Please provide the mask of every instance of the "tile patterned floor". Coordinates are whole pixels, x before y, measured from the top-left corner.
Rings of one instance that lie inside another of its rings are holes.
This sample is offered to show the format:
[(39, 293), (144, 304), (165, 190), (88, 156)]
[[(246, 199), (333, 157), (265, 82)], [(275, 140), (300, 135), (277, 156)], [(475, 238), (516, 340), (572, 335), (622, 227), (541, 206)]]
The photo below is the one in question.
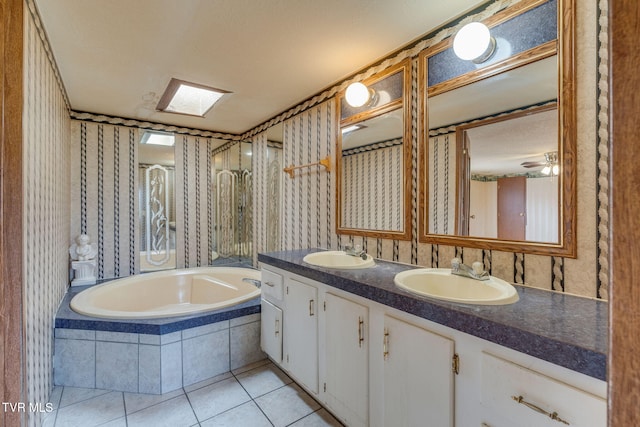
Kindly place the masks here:
[(42, 425), (48, 427), (90, 427), (94, 426), (111, 427), (189, 427), (193, 426), (210, 427), (283, 427), (287, 426), (302, 427), (338, 426), (342, 425), (296, 384), (282, 371), (272, 363), (265, 360), (194, 385), (161, 395), (154, 395), (117, 392), (105, 390), (68, 387), (56, 387), (51, 398), (55, 410), (47, 415)]

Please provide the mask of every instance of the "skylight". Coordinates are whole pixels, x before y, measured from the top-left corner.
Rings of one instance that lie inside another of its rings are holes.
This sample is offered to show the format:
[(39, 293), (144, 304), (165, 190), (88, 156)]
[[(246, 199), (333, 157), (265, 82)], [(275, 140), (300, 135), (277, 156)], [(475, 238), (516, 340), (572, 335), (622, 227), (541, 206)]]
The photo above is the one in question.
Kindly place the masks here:
[(145, 131), (141, 139), (141, 144), (154, 145), (169, 146), (173, 146), (175, 142), (175, 138), (173, 134), (169, 133), (154, 131)]
[(203, 117), (221, 97), (230, 92), (198, 84), (184, 81), (172, 78), (157, 107), (159, 111), (191, 115)]

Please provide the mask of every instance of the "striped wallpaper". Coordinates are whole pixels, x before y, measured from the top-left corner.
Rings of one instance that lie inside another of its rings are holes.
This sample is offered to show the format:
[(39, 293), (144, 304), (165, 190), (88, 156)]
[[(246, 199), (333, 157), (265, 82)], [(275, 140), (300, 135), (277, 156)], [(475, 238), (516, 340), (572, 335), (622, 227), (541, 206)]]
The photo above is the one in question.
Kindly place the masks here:
[(269, 141), (265, 131), (252, 138), (252, 152), (254, 180), (253, 204), (254, 208), (253, 225), (253, 265), (258, 266), (257, 257), (258, 253), (263, 252), (278, 251), (281, 246), (281, 220), (282, 216), (281, 197), (282, 181), (286, 177), (282, 170), (282, 144)]
[(403, 151), (402, 140), (396, 145), (348, 154), (343, 152), (342, 163), (342, 171), (341, 196), (343, 201), (342, 226), (346, 228), (353, 228), (377, 230), (399, 230), (403, 229), (404, 212), (401, 197), (403, 193)]
[(455, 234), (456, 182), (456, 145), (455, 132), (446, 134), (430, 137), (428, 149), (429, 157), (429, 178), (428, 187), (429, 233), (440, 234)]
[[(284, 174), (282, 197), (283, 214), (282, 221), (282, 250), (311, 247), (332, 248), (337, 245), (337, 236), (335, 232), (335, 199), (336, 185), (333, 173), (327, 173), (321, 165), (296, 170), (293, 179)], [(283, 162), (285, 166), (306, 164), (318, 161), (329, 155), (332, 160), (332, 170), (335, 164), (335, 132), (337, 124), (335, 120), (335, 103), (331, 100), (285, 121), (283, 135)]]
[[(97, 279), (124, 277), (139, 272), (140, 237), (138, 195), (138, 144), (141, 132), (138, 128), (76, 120), (71, 120), (71, 164), (75, 165), (71, 174), (71, 227), (69, 237), (70, 241), (80, 233), (87, 233), (98, 246)], [(175, 160), (176, 234), (176, 255), (178, 268), (209, 265), (214, 244), (211, 237), (214, 214), (211, 169), (212, 151), (227, 141), (216, 139), (176, 134), (174, 151)]]
[[(68, 143), (70, 136), (70, 121), (64, 91), (58, 80), (43, 33), (40, 29), (33, 4), (25, 4), (24, 19), (24, 93), (23, 138), (24, 250), (23, 254), (24, 276), (23, 292), (24, 304), (24, 338), (23, 349), (26, 371), (26, 397), (28, 402), (47, 402), (53, 386), (53, 324), (56, 311), (69, 283), (69, 200), (70, 152)], [(40, 426), (42, 413), (35, 412), (26, 414), (28, 426)]]

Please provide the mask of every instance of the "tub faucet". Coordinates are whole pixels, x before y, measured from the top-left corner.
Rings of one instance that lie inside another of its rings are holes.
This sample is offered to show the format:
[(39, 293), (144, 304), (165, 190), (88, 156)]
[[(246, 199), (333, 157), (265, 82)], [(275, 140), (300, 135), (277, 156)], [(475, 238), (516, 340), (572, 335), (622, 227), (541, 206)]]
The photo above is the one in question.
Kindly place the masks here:
[(359, 257), (364, 260), (367, 260), (367, 255), (360, 245), (357, 245), (353, 246), (345, 246), (345, 253), (348, 255), (352, 256)]
[(256, 279), (248, 278), (242, 278), (242, 281), (252, 284), (258, 288), (261, 288), (261, 281)]
[(463, 264), (459, 258), (453, 258), (451, 262), (451, 273), (457, 275), (470, 278), (477, 280), (489, 280), (490, 276), (488, 272), (484, 270), (483, 264), (480, 262), (474, 262), (471, 267)]

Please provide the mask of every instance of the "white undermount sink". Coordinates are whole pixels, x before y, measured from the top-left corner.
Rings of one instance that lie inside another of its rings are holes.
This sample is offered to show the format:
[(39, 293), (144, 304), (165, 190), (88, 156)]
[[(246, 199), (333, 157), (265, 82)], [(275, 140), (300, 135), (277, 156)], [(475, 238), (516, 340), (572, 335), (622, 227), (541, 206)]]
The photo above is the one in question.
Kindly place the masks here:
[(340, 269), (362, 269), (371, 267), (375, 265), (374, 259), (368, 254), (366, 259), (362, 259), (361, 257), (346, 254), (344, 251), (326, 251), (322, 252), (317, 252), (306, 255), (303, 259), (303, 261), (309, 264), (321, 267)]
[(452, 302), (486, 305), (501, 305), (514, 303), (519, 299), (516, 289), (511, 284), (492, 276), (487, 280), (478, 280), (451, 274), (451, 269), (439, 268), (427, 268), (403, 271), (395, 276), (394, 281), (397, 286), (415, 294)]

